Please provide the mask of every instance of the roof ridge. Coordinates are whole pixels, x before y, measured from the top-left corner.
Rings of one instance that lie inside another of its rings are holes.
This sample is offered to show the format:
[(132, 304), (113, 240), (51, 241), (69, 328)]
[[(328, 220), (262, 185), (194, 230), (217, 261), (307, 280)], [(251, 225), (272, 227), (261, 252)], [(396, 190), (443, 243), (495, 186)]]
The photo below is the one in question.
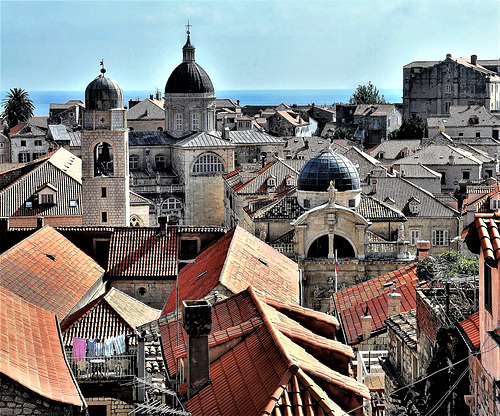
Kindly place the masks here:
[(219, 284), (223, 285), (224, 287), (230, 291), (223, 282), (223, 277), (225, 273), (227, 265), (227, 261), (229, 257), (229, 255), (235, 243), (235, 238), (236, 234), (241, 227), (240, 228), (237, 224), (234, 228), (233, 236), (232, 234), (231, 239), (231, 240), (228, 246), (225, 256), (222, 268), (218, 278)]
[[(110, 292), (116, 292), (120, 295), (124, 296), (128, 298), (136, 303), (140, 304), (141, 307), (147, 308), (151, 310), (153, 312), (158, 312), (159, 317), (161, 313), (161, 310), (159, 310), (148, 305), (131, 296), (124, 292), (123, 292), (116, 288), (113, 287), (107, 291), (104, 295), (105, 301), (109, 304), (107, 297), (112, 293)], [(114, 309), (116, 310), (111, 304), (110, 306)], [(123, 316), (122, 319), (126, 320)]]

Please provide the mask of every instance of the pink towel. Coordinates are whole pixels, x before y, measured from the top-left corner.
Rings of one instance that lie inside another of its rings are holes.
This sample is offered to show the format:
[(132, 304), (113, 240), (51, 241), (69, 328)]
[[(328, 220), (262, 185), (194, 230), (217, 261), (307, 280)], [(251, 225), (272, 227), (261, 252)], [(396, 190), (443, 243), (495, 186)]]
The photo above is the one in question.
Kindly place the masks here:
[(74, 337), (73, 340), (73, 352), (74, 362), (76, 362), (81, 361), (85, 359), (86, 351), (86, 339), (78, 338)]

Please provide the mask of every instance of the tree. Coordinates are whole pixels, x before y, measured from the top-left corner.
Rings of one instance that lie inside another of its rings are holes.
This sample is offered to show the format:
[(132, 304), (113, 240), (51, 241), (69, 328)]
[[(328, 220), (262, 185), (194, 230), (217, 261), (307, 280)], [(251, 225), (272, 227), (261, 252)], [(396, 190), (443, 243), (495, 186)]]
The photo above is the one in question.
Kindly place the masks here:
[(404, 120), (399, 129), (394, 130), (389, 133), (388, 138), (389, 140), (398, 139), (400, 140), (405, 139), (409, 139), (420, 140), (423, 138), (425, 129), (425, 124), (422, 118), (413, 114), (411, 117)]
[(18, 124), (26, 121), (33, 116), (33, 111), (35, 107), (32, 100), (29, 97), (28, 92), (21, 88), (12, 88), (6, 95), (2, 102), (3, 111), (2, 116), (10, 128), (14, 127)]
[(346, 127), (341, 127), (336, 129), (333, 135), (333, 140), (353, 140), (353, 134), (351, 130)]
[(380, 95), (379, 91), (370, 81), (365, 85), (358, 85), (355, 91), (349, 100), (349, 104), (356, 104), (354, 105), (363, 104), (385, 104), (386, 102), (384, 95)]

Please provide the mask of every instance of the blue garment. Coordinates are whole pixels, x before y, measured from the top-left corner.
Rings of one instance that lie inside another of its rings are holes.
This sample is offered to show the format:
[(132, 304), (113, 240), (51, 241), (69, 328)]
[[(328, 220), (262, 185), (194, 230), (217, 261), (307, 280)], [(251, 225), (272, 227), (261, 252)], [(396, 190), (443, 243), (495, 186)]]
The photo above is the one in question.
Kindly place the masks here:
[(91, 357), (92, 356), (96, 356), (96, 340), (87, 339), (87, 355)]
[(113, 342), (113, 338), (109, 338), (105, 340), (104, 345), (104, 353), (106, 356), (110, 356), (114, 355), (114, 349)]
[(126, 349), (125, 340), (125, 335), (123, 334), (120, 335), (114, 338), (113, 342), (116, 354), (120, 354), (124, 353)]

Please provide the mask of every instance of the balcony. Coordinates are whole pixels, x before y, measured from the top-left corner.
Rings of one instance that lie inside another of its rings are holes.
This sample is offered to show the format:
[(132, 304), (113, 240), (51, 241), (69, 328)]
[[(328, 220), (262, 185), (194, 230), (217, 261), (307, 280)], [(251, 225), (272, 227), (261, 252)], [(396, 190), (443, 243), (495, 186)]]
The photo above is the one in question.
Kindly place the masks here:
[(67, 353), (68, 361), (74, 374), (78, 381), (111, 380), (130, 378), (137, 375), (137, 356), (135, 355), (96, 356), (92, 357), (79, 358), (75, 361), (72, 353)]

